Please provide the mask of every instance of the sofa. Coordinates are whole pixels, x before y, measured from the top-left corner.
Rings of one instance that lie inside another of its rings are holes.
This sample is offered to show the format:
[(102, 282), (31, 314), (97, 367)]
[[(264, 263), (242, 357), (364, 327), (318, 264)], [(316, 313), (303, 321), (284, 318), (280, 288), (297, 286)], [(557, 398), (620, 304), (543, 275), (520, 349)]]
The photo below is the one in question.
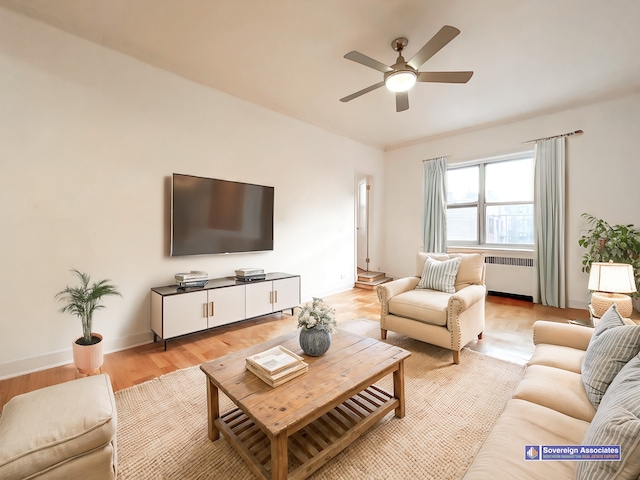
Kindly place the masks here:
[(380, 319), (381, 337), (385, 339), (389, 330), (428, 343), (452, 350), (454, 364), (460, 364), (460, 351), (468, 343), (477, 338), (481, 339), (485, 324), (485, 301), (486, 293), (484, 256), (480, 254), (443, 254), (419, 252), (416, 258), (416, 276), (402, 278), (376, 286), (376, 290), (381, 307)]
[(115, 480), (117, 459), (116, 438), (117, 417), (115, 400), (109, 375), (101, 374), (69, 381), (16, 396), (4, 405), (0, 419), (0, 479), (15, 479), (96, 479)]
[[(640, 325), (620, 317), (613, 306), (594, 328), (546, 321), (537, 321), (533, 328), (534, 351), (518, 387), (466, 471), (465, 480), (506, 478), (513, 479), (638, 479), (640, 474)], [(612, 449), (598, 447), (620, 444), (620, 460), (603, 460), (566, 459), (568, 449), (554, 449), (545, 447), (566, 447), (597, 446), (594, 455), (616, 454)], [(551, 455), (557, 459), (542, 459)]]

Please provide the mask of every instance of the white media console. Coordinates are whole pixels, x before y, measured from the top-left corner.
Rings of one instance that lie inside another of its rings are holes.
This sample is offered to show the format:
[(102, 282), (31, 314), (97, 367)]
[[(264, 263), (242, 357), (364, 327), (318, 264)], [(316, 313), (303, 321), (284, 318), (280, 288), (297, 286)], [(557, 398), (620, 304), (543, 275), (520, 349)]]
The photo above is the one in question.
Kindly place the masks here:
[(155, 339), (164, 340), (166, 351), (167, 340), (184, 335), (264, 315), (289, 309), (293, 312), (300, 303), (300, 276), (283, 273), (267, 273), (265, 280), (255, 280), (250, 282), (240, 281), (233, 277), (210, 279), (205, 287), (182, 289), (176, 285), (151, 288), (151, 326)]

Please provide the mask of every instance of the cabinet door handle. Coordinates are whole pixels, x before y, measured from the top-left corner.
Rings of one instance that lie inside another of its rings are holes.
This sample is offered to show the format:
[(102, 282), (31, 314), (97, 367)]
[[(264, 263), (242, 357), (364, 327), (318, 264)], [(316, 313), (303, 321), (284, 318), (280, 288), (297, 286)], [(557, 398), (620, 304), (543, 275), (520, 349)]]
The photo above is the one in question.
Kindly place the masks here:
[(277, 303), (278, 301), (278, 294), (277, 296), (278, 292), (276, 291), (274, 291), (274, 295), (275, 299), (273, 303)]
[(214, 302), (212, 302), (214, 301), (210, 302), (210, 316), (213, 317), (214, 315), (215, 310), (214, 309)]
[(206, 318), (208, 317), (207, 304), (202, 304), (203, 309), (202, 310), (203, 317)]

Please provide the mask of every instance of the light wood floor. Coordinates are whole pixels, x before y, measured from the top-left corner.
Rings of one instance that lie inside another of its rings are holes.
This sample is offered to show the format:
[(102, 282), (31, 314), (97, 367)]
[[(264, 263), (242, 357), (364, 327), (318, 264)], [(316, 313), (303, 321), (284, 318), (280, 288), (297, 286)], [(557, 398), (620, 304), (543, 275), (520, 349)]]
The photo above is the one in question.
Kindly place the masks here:
[[(296, 317), (283, 313), (259, 318), (180, 338), (169, 342), (166, 352), (162, 341), (105, 355), (102, 372), (109, 374), (115, 391), (135, 385), (181, 368), (197, 365), (295, 329), (297, 325)], [(541, 319), (564, 322), (574, 318), (588, 319), (588, 312), (584, 310), (550, 308), (526, 302), (490, 296), (487, 300), (486, 313), (486, 329), (482, 339), (467, 345), (471, 349), (506, 360), (524, 364), (533, 353), (532, 326), (535, 321)], [(13, 396), (47, 386), (63, 382), (80, 377), (73, 365), (69, 364), (0, 381), (0, 408)], [(324, 298), (336, 309), (338, 322), (364, 317), (374, 320), (379, 319), (379, 305), (375, 291), (355, 288), (349, 291)]]

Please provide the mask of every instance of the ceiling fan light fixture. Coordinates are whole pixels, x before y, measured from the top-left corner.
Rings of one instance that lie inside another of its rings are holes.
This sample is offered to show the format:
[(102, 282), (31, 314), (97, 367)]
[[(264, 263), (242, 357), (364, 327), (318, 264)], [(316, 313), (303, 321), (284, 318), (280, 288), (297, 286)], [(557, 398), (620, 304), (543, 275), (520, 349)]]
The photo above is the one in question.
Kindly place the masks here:
[(388, 66), (357, 51), (351, 51), (344, 55), (344, 58), (355, 62), (383, 73), (383, 80), (340, 99), (341, 102), (348, 102), (365, 94), (384, 86), (389, 90), (395, 93), (396, 107), (396, 112), (402, 112), (409, 108), (407, 92), (418, 82), (445, 83), (467, 83), (474, 72), (470, 71), (422, 72), (417, 71), (428, 60), (456, 37), (460, 33), (459, 29), (449, 25), (444, 25), (407, 63), (402, 54), (408, 44), (408, 39), (404, 37), (396, 38), (391, 44), (394, 51), (399, 52), (395, 64)]
[(393, 72), (386, 76), (385, 80), (385, 84), (388, 89), (393, 92), (405, 92), (411, 89), (415, 85), (417, 78), (416, 72), (409, 70), (401, 70)]

